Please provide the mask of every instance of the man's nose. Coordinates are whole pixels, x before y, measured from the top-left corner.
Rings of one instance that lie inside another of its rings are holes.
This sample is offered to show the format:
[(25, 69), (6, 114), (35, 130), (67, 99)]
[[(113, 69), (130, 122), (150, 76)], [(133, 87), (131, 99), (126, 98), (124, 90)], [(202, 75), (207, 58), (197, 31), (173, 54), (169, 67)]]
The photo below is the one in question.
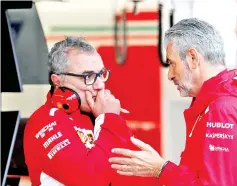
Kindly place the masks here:
[(100, 90), (105, 88), (105, 84), (103, 80), (99, 77), (98, 77), (93, 85), (93, 89), (96, 90)]
[(174, 75), (172, 70), (169, 66), (168, 77), (168, 78), (170, 81), (174, 79)]

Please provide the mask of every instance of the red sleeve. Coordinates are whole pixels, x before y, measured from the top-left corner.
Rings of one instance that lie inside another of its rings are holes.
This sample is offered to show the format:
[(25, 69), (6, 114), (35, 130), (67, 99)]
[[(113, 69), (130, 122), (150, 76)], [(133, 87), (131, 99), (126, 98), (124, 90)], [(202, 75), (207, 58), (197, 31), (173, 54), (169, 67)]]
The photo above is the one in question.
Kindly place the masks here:
[(205, 135), (203, 141), (202, 163), (203, 163), (202, 169), (198, 171), (192, 171), (189, 167), (180, 165), (178, 166), (171, 162), (167, 164), (162, 172), (158, 182), (165, 185), (186, 185), (190, 186), (195, 185), (195, 186), (200, 185), (237, 185), (237, 118), (237, 99), (232, 97), (228, 98), (225, 97), (217, 100), (209, 106), (209, 111), (207, 114), (207, 118), (205, 131)]
[[(90, 149), (85, 147), (73, 127), (74, 121), (70, 120), (67, 116), (59, 112), (55, 112), (55, 116), (52, 121), (56, 123), (52, 131), (46, 132), (44, 138), (38, 138), (37, 142), (41, 149), (42, 159), (38, 161), (42, 161), (41, 167), (42, 171), (54, 179), (66, 185), (75, 185), (92, 186), (109, 185), (116, 172), (111, 169), (108, 159), (112, 156), (111, 151), (112, 147), (124, 147), (131, 135), (131, 134), (124, 120), (120, 116), (113, 114), (105, 114), (104, 119), (100, 120), (101, 124), (98, 136), (95, 142), (95, 146)], [(56, 139), (46, 148), (44, 146), (45, 141), (53, 135), (51, 134), (57, 134), (59, 131), (62, 136)]]

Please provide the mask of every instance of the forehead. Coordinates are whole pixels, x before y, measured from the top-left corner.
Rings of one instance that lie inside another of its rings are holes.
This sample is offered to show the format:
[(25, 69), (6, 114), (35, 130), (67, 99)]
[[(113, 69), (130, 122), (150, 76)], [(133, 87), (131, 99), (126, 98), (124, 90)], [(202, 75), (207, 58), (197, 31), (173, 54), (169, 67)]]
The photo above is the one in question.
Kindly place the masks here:
[(99, 72), (104, 66), (103, 62), (100, 55), (96, 52), (92, 53), (77, 53), (69, 54), (68, 58), (69, 64), (69, 71), (76, 73), (81, 73), (85, 71), (90, 71)]

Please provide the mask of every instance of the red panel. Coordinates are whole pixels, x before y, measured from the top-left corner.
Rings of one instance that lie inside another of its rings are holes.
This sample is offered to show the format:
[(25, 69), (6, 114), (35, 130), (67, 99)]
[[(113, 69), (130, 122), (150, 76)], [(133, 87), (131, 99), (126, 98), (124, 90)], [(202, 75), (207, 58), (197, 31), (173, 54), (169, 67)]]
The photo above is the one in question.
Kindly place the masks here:
[[(155, 21), (159, 20), (158, 12), (140, 12), (137, 14), (131, 13), (133, 12), (128, 12), (127, 14), (126, 12), (127, 20), (130, 21), (152, 21), (157, 20)], [(121, 15), (119, 15), (117, 17), (119, 21), (121, 19)]]
[(130, 111), (130, 114), (124, 114), (125, 118), (129, 121), (137, 121), (137, 123), (143, 121), (153, 122), (155, 127), (154, 129), (148, 131), (140, 130), (142, 129), (133, 130), (134, 134), (138, 137), (151, 145), (160, 152), (160, 123), (161, 119), (160, 104), (160, 65), (157, 56), (157, 47), (153, 46), (148, 46), (144, 47), (140, 46), (132, 46), (128, 48), (127, 59), (123, 65), (118, 65), (115, 59), (115, 52), (113, 47), (101, 47), (97, 50), (101, 55), (104, 62), (106, 68), (111, 69), (111, 76), (106, 85), (116, 97), (120, 99), (122, 107)]

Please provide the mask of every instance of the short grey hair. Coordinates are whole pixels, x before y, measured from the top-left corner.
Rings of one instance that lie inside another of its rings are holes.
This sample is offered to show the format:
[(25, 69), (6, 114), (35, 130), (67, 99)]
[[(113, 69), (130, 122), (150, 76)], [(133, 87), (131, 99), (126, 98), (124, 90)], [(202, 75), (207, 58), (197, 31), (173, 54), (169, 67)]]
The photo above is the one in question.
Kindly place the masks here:
[(214, 65), (225, 65), (225, 60), (224, 43), (222, 38), (217, 30), (210, 24), (204, 21), (200, 20), (196, 18), (191, 18), (187, 19), (184, 19), (180, 21), (172, 27), (166, 31), (165, 36), (165, 45), (167, 46), (169, 42), (174, 42), (174, 48), (179, 51), (180, 58), (184, 61), (186, 57), (187, 51), (190, 48), (194, 48), (203, 56), (207, 63)]
[(66, 39), (56, 43), (52, 48), (48, 56), (48, 64), (49, 78), (49, 82), (52, 86), (53, 84), (51, 80), (51, 75), (54, 74), (59, 74), (65, 72), (66, 72), (68, 65), (68, 54), (71, 49), (78, 49), (79, 52), (93, 53), (97, 50), (82, 37), (75, 37), (69, 36), (71, 37), (66, 37)]

